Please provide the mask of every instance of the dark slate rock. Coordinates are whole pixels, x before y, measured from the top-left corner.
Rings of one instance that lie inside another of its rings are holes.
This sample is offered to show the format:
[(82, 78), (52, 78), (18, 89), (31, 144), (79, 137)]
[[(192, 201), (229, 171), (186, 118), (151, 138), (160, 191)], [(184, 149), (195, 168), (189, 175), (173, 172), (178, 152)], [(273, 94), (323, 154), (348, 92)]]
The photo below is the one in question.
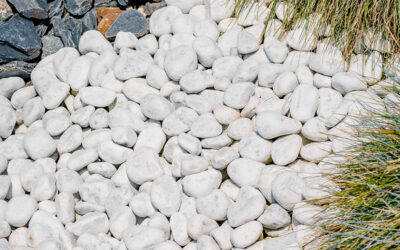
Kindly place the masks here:
[(94, 7), (115, 7), (119, 4), (116, 1), (112, 0), (94, 0)]
[(28, 18), (41, 19), (46, 19), (48, 16), (47, 12), (48, 10), (47, 1), (45, 0), (8, 0), (15, 8), (20, 14)]
[(51, 18), (55, 16), (61, 16), (63, 14), (64, 8), (63, 0), (54, 0), (48, 4), (48, 14), (49, 18)]
[(83, 33), (89, 30), (96, 29), (97, 29), (97, 14), (96, 9), (93, 9), (91, 10), (85, 14), (85, 16), (81, 19), (82, 21), (82, 33)]
[(132, 2), (129, 0), (116, 0), (118, 1), (118, 5), (119, 4), (122, 6), (126, 6)]
[(66, 0), (66, 8), (69, 13), (76, 16), (80, 16), (85, 14), (86, 13), (90, 10), (92, 6), (93, 0)]
[(36, 65), (35, 63), (29, 63), (21, 61), (13, 61), (8, 63), (0, 65), (0, 79), (9, 77), (18, 76), (25, 79), (29, 79), (32, 71)]
[(108, 38), (112, 38), (116, 36), (119, 31), (122, 31), (134, 33), (135, 35), (139, 35), (143, 33), (146, 29), (146, 18), (139, 12), (133, 9), (130, 9), (120, 14), (116, 20), (112, 25), (107, 31), (104, 35)]
[(53, 29), (54, 35), (60, 37), (65, 47), (73, 47), (78, 48), (78, 43), (75, 41), (74, 40), (72, 33), (64, 23), (60, 17), (58, 16), (51, 18), (51, 24), (53, 25)]
[(38, 34), (36, 33), (35, 28), (32, 22), (18, 15), (14, 15), (11, 19), (4, 23), (0, 25), (0, 63), (2, 63), (16, 60), (20, 60), (27, 61), (35, 58), (40, 55), (41, 44), (41, 40)]
[(2, 23), (1, 21), (3, 21), (3, 22), (8, 19), (13, 15), (11, 7), (9, 5), (6, 0), (0, 0), (0, 19), (0, 23)]
[(40, 37), (44, 36), (48, 30), (49, 26), (50, 23), (48, 19), (44, 19), (46, 20), (41, 20), (35, 27), (35, 29), (37, 33)]
[(43, 36), (42, 39), (42, 45), (43, 43), (42, 50), (42, 58), (55, 53), (60, 49), (64, 47), (62, 42), (60, 38), (55, 36)]

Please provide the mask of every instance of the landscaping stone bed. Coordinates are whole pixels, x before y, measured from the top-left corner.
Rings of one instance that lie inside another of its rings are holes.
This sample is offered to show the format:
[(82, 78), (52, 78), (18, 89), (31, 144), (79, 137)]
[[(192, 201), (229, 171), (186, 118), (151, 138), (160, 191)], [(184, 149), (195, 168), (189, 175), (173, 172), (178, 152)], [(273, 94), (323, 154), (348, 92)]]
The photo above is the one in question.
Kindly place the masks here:
[[(135, 26), (129, 27), (133, 33), (120, 31), (118, 25), (129, 25), (134, 20), (147, 21), (134, 10), (125, 10), (120, 24), (111, 24), (104, 35), (93, 26), (82, 28), (83, 35), (72, 38), (70, 47), (64, 47), (68, 41), (56, 36), (56, 27), (51, 35), (29, 37), (29, 32), (38, 28), (24, 17), (48, 18), (51, 12), (38, 0), (22, 6), (17, 14), (0, 26), (0, 30), (16, 22), (23, 24), (24, 36), (18, 50), (22, 58), (37, 58), (43, 41), (42, 58), (30, 75), (27, 69), (22, 77), (4, 77), (0, 69), (0, 212), (0, 249), (79, 250), (122, 249), (187, 250), (248, 249), (255, 250), (304, 249), (315, 247), (312, 225), (318, 218), (321, 209), (306, 202), (338, 191), (337, 185), (323, 175), (337, 171), (335, 164), (346, 159), (330, 155), (346, 149), (353, 130), (354, 118), (363, 113), (366, 104), (378, 109), (393, 99), (385, 92), (379, 51), (367, 58), (355, 57), (350, 64), (346, 63), (339, 49), (327, 44), (323, 34), (306, 33), (303, 29), (290, 31), (285, 38), (279, 38), (276, 31), (282, 26), (279, 15), (264, 33), (264, 23), (269, 11), (255, 11), (231, 19), (234, 7), (222, 0), (165, 0), (168, 6), (157, 9), (148, 18), (149, 34), (143, 34)], [(78, 22), (84, 27), (85, 20), (92, 20), (93, 9), (82, 1), (66, 1), (64, 9), (71, 14), (83, 16)], [(0, 59), (10, 51), (17, 51), (14, 43), (2, 43)], [(12, 69), (29, 67), (12, 61)], [(59, 43), (57, 52), (47, 48)], [(15, 36), (0, 32), (0, 37)], [(106, 1), (94, 1), (100, 5)]]

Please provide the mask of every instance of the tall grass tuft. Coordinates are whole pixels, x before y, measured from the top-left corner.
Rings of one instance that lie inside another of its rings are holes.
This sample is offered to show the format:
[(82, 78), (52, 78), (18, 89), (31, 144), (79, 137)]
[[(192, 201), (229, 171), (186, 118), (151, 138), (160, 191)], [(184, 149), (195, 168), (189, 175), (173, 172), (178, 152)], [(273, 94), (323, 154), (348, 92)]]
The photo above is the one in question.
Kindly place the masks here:
[(374, 110), (368, 110), (368, 114), (359, 118), (355, 126), (356, 134), (352, 147), (344, 152), (345, 163), (340, 165), (338, 172), (329, 177), (338, 184), (342, 191), (330, 197), (314, 201), (325, 209), (325, 215), (316, 227), (322, 233), (322, 244), (321, 249), (400, 249), (400, 99), (399, 78), (396, 85), (385, 90), (390, 93), (385, 99), (385, 110), (378, 112)]
[(390, 53), (396, 53), (400, 51), (400, 0), (282, 0), (234, 0), (236, 4), (235, 7), (235, 16), (244, 10), (248, 10), (257, 3), (262, 2), (268, 3), (271, 11), (267, 22), (273, 18), (278, 5), (281, 1), (292, 7), (285, 12), (284, 19), (284, 31), (290, 30), (298, 24), (303, 23), (305, 19), (317, 30), (321, 30), (328, 28), (332, 35), (328, 37), (330, 41), (343, 49), (343, 53), (345, 57), (349, 58), (353, 50), (360, 45), (360, 41), (368, 42), (368, 38), (373, 42), (380, 43), (385, 40), (389, 41), (391, 45)]

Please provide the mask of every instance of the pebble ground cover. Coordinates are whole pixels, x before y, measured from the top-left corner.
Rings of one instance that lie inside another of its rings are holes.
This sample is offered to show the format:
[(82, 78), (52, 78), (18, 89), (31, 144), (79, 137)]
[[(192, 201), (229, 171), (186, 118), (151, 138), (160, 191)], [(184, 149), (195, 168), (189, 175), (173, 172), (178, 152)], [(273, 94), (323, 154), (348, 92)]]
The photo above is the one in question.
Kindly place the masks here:
[(155, 11), (150, 18), (150, 34), (138, 39), (132, 33), (120, 32), (112, 45), (96, 30), (84, 32), (79, 42), (79, 49), (63, 48), (42, 60), (33, 71), (29, 83), (18, 77), (0, 79), (0, 220), (0, 249), (79, 250), (114, 249), (118, 250), (233, 249), (269, 250), (313, 248), (315, 241), (308, 245), (313, 233), (312, 226), (318, 218), (320, 208), (305, 202), (338, 191), (337, 185), (323, 175), (336, 171), (335, 163), (344, 159), (330, 155), (344, 150), (353, 131), (354, 118), (364, 113), (365, 104), (380, 109), (394, 97), (384, 91), (387, 82), (382, 81), (382, 65), (380, 52), (376, 51), (370, 57), (355, 56), (349, 64), (344, 61), (341, 51), (324, 41), (325, 33), (316, 34), (300, 28), (291, 31), (283, 38), (276, 37), (283, 18), (280, 14), (264, 32), (264, 21), (268, 14), (267, 8), (243, 14), (237, 19), (230, 18), (235, 7), (223, 0), (166, 0), (168, 6)]

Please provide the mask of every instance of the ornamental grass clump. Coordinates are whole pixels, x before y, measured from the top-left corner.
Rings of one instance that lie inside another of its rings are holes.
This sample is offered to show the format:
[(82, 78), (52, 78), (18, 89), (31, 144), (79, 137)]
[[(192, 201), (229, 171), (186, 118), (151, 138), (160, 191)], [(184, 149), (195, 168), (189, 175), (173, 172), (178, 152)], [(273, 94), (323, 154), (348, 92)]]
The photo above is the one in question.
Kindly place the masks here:
[(314, 202), (324, 208), (325, 215), (316, 226), (322, 236), (322, 243), (321, 249), (400, 249), (400, 99), (399, 90), (400, 79), (395, 79), (393, 86), (385, 89), (389, 94), (384, 98), (384, 111), (377, 111), (367, 105), (368, 114), (357, 118), (359, 123), (355, 126), (356, 134), (351, 147), (340, 156), (346, 159), (344, 163), (338, 166), (338, 171), (329, 177), (340, 187), (341, 191), (332, 196)]
[(331, 42), (343, 49), (343, 53), (348, 59), (352, 52), (356, 50), (360, 53), (364, 50), (373, 47), (385, 48), (383, 53), (397, 53), (400, 49), (400, 0), (287, 0), (283, 1), (279, 0), (235, 0), (235, 16), (244, 10), (255, 11), (258, 2), (266, 3), (271, 11), (267, 20), (267, 23), (274, 18), (276, 13), (279, 11), (284, 13), (283, 26), (282, 33), (292, 29), (306, 20), (309, 27), (313, 27), (317, 30), (326, 30), (328, 34), (325, 34)]

